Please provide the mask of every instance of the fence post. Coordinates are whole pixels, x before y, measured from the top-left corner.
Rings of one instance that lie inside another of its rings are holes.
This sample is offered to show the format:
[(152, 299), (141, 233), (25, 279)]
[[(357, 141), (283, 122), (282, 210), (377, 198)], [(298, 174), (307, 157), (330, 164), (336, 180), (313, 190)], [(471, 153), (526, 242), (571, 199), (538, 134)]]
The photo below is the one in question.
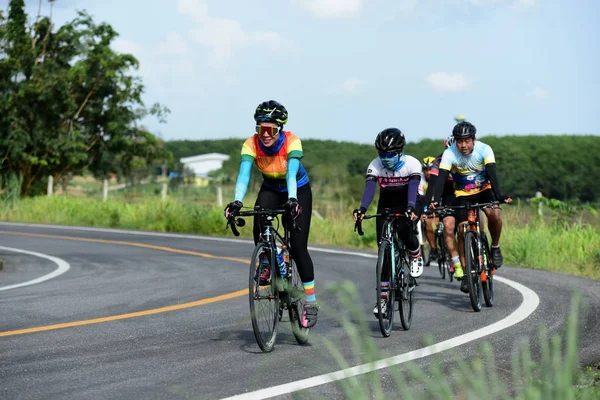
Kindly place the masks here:
[(162, 201), (166, 201), (167, 195), (167, 183), (162, 183), (161, 198)]
[[(538, 204), (538, 214), (541, 218), (543, 215), (543, 210), (542, 212), (543, 205), (541, 201)], [(537, 191), (535, 195), (536, 198), (540, 198), (543, 197), (542, 193), (539, 191)]]
[(53, 177), (51, 174), (48, 178), (47, 192), (47, 196), (50, 197), (52, 196), (53, 192)]
[(217, 204), (218, 206), (222, 206), (223, 205), (223, 201), (222, 190), (221, 186), (217, 186)]
[(108, 181), (105, 177), (103, 180), (103, 201), (107, 201), (108, 195)]

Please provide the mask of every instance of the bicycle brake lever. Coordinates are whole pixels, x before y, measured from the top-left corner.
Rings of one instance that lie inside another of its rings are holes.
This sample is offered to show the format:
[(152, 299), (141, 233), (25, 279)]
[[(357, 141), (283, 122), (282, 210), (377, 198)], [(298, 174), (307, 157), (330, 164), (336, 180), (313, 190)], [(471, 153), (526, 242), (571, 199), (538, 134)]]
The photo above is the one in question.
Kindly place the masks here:
[(230, 227), (232, 232), (236, 237), (241, 235), (240, 234), (238, 230), (237, 231), (236, 224), (234, 218), (230, 218), (227, 223), (226, 230), (229, 226)]
[(359, 230), (358, 231), (359, 236), (363, 236), (364, 234), (364, 233), (362, 229), (362, 220), (357, 220), (357, 222), (355, 224), (355, 231)]

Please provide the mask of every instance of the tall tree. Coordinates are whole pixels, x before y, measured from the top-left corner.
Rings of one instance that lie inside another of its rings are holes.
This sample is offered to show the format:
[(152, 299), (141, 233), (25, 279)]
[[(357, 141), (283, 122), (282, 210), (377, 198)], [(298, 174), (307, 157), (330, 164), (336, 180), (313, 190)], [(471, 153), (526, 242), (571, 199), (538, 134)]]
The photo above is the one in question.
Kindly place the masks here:
[(128, 160), (127, 154), (144, 154), (150, 163), (155, 157), (168, 157), (166, 152), (158, 150), (156, 138), (138, 126), (138, 122), (150, 113), (156, 115), (162, 120), (169, 110), (157, 104), (147, 109), (141, 98), (144, 88), (141, 79), (133, 74), (138, 67), (138, 61), (131, 54), (119, 54), (109, 46), (118, 35), (107, 23), (96, 24), (86, 12), (80, 11), (75, 19), (55, 29), (50, 17), (39, 18), (29, 27), (23, 0), (10, 0), (8, 19), (0, 20), (0, 106), (0, 153), (4, 158), (0, 171), (2, 175), (13, 174), (21, 180), (21, 195), (34, 194), (48, 175), (53, 175), (57, 182), (67, 174), (78, 173), (87, 168), (97, 176), (104, 176), (123, 167), (114, 160)]

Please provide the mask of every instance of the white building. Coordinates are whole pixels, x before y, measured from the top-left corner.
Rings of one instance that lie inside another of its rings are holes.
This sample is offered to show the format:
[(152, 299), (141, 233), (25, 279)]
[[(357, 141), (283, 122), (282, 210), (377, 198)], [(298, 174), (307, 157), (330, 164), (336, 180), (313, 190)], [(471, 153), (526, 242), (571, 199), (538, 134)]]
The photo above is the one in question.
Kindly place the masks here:
[(196, 177), (204, 178), (208, 178), (208, 173), (221, 168), (224, 161), (228, 160), (230, 156), (225, 154), (217, 153), (208, 153), (189, 157), (179, 158), (184, 167), (194, 172)]

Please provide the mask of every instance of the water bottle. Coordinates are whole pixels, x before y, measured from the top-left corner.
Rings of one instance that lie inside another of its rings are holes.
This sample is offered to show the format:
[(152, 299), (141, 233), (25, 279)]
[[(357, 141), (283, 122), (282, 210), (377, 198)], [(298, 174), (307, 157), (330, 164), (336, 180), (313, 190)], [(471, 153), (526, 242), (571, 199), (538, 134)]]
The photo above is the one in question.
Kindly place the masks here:
[(291, 270), (290, 263), (290, 258), (289, 251), (286, 245), (283, 245), (282, 248), (282, 252), (281, 252), (283, 260), (285, 264), (286, 271), (286, 276), (290, 276), (292, 272)]
[(283, 255), (283, 251), (278, 245), (277, 250), (277, 261), (279, 266), (280, 272), (282, 278), (286, 278), (287, 276), (287, 269), (285, 261)]

